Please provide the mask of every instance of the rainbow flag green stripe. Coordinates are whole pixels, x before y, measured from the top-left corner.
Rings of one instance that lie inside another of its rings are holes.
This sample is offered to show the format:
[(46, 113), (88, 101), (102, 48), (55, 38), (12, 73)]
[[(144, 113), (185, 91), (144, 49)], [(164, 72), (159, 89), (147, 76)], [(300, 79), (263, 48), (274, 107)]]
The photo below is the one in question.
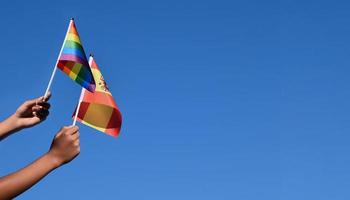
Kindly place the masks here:
[(81, 43), (80, 38), (75, 25), (74, 21), (72, 20), (65, 40), (63, 46), (59, 59), (57, 66), (60, 69), (72, 79), (83, 87), (93, 93), (95, 89), (95, 83), (85, 52)]

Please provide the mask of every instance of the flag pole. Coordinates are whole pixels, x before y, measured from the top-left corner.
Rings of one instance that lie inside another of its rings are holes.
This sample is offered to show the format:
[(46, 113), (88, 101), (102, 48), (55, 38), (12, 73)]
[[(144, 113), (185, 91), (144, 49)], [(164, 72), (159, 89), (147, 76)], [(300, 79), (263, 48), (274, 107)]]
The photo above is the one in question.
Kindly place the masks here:
[(85, 90), (86, 89), (82, 88), (78, 104), (75, 114), (74, 119), (72, 126), (75, 126), (76, 124), (77, 118), (80, 108), (81, 103), (85, 92)]
[[(82, 88), (78, 104), (75, 114), (72, 126), (75, 126), (76, 125), (77, 117), (78, 116), (81, 104), (82, 101), (85, 93), (85, 90), (82, 86)], [(91, 65), (93, 56), (91, 55), (93, 54), (90, 54), (89, 61), (89, 65)]]
[(47, 88), (45, 92), (44, 97), (46, 97), (49, 91), (54, 77), (56, 73), (57, 67), (58, 62), (64, 46), (64, 44), (67, 38), (69, 29), (74, 20), (74, 18), (71, 18), (70, 21), (69, 25), (66, 32), (65, 38), (61, 47), (60, 52), (57, 59), (52, 73)]

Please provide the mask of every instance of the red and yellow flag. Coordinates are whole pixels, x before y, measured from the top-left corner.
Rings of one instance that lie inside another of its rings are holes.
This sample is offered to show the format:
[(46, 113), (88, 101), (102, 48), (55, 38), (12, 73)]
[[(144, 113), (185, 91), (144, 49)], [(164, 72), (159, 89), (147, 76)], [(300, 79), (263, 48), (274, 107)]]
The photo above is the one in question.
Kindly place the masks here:
[[(80, 101), (80, 105), (77, 117), (77, 121), (79, 121), (84, 124), (112, 136), (118, 136), (121, 128), (122, 118), (121, 113), (98, 67), (93, 57), (90, 55), (90, 65), (94, 79), (96, 84), (96, 88), (94, 93), (87, 90), (83, 89), (82, 96)], [(75, 110), (73, 116), (75, 116)]]

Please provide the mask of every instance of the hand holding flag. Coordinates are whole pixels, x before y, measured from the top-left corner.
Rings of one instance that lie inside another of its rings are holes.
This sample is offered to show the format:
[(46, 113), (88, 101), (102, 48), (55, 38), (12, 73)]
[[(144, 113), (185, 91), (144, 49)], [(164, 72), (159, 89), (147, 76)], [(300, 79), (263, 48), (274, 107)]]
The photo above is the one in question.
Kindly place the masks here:
[(51, 96), (51, 95), (50, 91), (46, 97), (43, 96), (35, 99), (25, 101), (16, 111), (13, 117), (16, 123), (18, 129), (31, 127), (43, 121), (44, 121), (49, 114), (50, 105), (48, 102)]

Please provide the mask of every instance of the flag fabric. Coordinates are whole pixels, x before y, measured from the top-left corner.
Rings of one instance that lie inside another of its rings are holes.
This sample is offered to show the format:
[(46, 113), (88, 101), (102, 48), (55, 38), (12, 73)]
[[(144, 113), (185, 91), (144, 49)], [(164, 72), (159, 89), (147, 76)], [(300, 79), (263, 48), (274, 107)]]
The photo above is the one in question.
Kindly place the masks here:
[[(121, 128), (122, 121), (122, 117), (118, 107), (98, 67), (93, 57), (90, 55), (90, 64), (93, 76), (95, 80), (96, 84), (96, 88), (93, 93), (83, 89), (81, 98), (80, 102), (80, 106), (78, 111), (77, 120), (86, 125), (96, 129), (100, 131), (115, 137), (118, 136)], [(76, 109), (72, 117), (74, 118), (76, 112)]]
[(85, 53), (76, 27), (73, 19), (71, 19), (65, 40), (58, 60), (57, 67), (60, 69), (72, 79), (83, 87), (92, 92), (95, 90), (95, 82)]

